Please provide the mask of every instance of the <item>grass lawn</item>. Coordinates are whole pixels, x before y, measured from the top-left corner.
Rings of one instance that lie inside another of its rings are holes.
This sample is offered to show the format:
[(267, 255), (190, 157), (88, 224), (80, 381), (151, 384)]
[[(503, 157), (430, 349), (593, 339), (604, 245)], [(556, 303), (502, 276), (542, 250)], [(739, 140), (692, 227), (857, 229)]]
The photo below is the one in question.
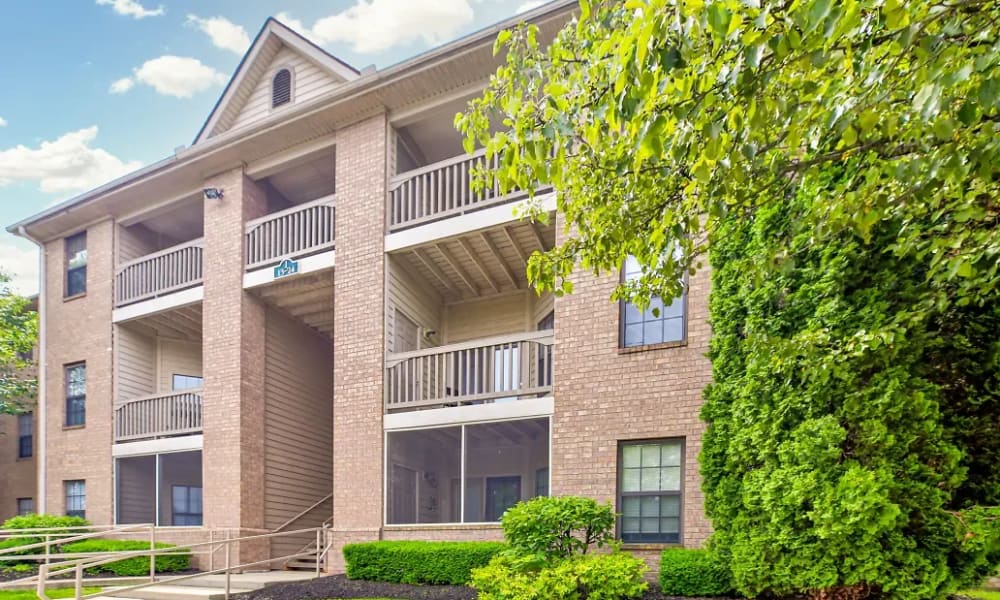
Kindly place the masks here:
[[(38, 600), (34, 589), (30, 590), (0, 590), (0, 600)], [(71, 587), (67, 588), (56, 588), (47, 590), (47, 595), (51, 598), (57, 599), (74, 597), (74, 588)], [(98, 592), (102, 588), (96, 587), (84, 587), (82, 591), (83, 595), (92, 594)]]
[(984, 590), (969, 590), (960, 592), (959, 594), (980, 600), (1000, 600), (1000, 591)]

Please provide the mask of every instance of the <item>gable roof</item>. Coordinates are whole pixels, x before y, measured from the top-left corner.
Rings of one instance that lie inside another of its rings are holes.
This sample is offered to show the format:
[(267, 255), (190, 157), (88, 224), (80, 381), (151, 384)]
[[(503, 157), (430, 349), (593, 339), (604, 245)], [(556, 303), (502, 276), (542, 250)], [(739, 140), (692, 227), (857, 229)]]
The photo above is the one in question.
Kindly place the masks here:
[(361, 74), (358, 70), (327, 52), (273, 17), (269, 17), (264, 24), (238, 65), (232, 77), (194, 140), (194, 145), (231, 128), (249, 97), (269, 68), (274, 58), (283, 47), (287, 47), (341, 83), (356, 79)]

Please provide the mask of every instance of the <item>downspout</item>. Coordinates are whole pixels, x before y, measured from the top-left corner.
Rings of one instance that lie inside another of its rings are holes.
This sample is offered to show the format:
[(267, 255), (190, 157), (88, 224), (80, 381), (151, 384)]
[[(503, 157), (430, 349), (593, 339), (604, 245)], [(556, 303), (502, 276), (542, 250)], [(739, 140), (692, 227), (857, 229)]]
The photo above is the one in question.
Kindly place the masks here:
[(38, 386), (36, 411), (38, 426), (37, 487), (37, 496), (36, 511), (40, 514), (46, 514), (46, 440), (47, 430), (45, 393), (46, 369), (46, 347), (47, 343), (45, 314), (46, 300), (46, 265), (44, 245), (37, 239), (31, 236), (23, 225), (18, 227), (18, 234), (36, 245), (39, 250), (39, 282), (38, 305), (38, 350), (37, 373)]

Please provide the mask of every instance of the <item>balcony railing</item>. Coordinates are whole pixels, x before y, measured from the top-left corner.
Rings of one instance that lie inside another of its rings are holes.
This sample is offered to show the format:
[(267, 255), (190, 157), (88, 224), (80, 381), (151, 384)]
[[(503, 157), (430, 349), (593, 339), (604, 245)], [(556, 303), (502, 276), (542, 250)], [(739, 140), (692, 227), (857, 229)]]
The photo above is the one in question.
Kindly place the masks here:
[(488, 165), (492, 169), (498, 168), (500, 159), (498, 154), (487, 160), (484, 149), (471, 154), (462, 155), (399, 174), (390, 179), (388, 203), (388, 227), (390, 232), (504, 203), (525, 195), (521, 190), (501, 195), (498, 185), (478, 191), (473, 191), (471, 170), (475, 167)]
[(287, 258), (299, 258), (333, 248), (335, 244), (335, 196), (330, 196), (292, 207), (248, 222), (246, 226), (246, 269), (250, 270), (276, 264)]
[(115, 306), (121, 306), (161, 296), (201, 284), (203, 276), (203, 239), (198, 239), (165, 249), (121, 264), (116, 271), (115, 284)]
[(541, 396), (552, 393), (553, 332), (549, 330), (513, 334), (408, 352), (387, 355), (385, 386), (385, 407), (387, 411), (412, 408), (465, 405)]
[(115, 408), (114, 426), (115, 430), (114, 441), (120, 442), (171, 436), (195, 434), (202, 432), (202, 397), (201, 388), (179, 391), (146, 396), (126, 401)]

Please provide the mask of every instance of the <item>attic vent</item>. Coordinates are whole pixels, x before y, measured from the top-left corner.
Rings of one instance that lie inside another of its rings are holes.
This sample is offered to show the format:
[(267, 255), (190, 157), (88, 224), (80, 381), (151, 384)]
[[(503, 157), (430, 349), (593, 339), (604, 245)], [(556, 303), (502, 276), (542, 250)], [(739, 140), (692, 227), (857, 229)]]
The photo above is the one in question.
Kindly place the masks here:
[(284, 68), (278, 71), (274, 76), (272, 80), (272, 108), (276, 108), (290, 102), (291, 98), (292, 75), (289, 69)]

